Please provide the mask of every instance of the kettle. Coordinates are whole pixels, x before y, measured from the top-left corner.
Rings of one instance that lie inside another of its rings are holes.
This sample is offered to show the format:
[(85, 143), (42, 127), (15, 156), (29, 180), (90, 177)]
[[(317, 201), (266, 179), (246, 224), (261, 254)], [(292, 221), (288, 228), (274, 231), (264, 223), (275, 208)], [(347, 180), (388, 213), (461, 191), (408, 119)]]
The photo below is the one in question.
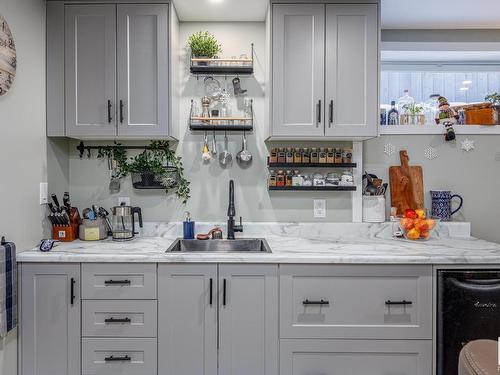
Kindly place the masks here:
[(113, 240), (120, 241), (127, 241), (133, 239), (134, 235), (139, 233), (135, 231), (135, 214), (137, 214), (139, 222), (139, 225), (142, 229), (143, 225), (141, 207), (134, 207), (121, 205), (111, 208), (112, 214), (112, 222), (111, 227)]

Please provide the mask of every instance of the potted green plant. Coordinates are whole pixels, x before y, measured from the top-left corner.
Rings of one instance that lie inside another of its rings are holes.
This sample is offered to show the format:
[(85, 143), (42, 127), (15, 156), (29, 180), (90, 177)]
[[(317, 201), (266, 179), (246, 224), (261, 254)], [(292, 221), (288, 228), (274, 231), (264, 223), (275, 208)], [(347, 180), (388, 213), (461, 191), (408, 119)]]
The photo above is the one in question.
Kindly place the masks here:
[(407, 104), (403, 105), (403, 109), (405, 113), (404, 115), (401, 115), (406, 117), (406, 121), (401, 121), (404, 123), (410, 125), (423, 125), (425, 122), (425, 117), (422, 113), (423, 111), (423, 107), (415, 103), (409, 103), (411, 104)]
[(200, 31), (191, 35), (188, 40), (188, 46), (191, 50), (192, 56), (199, 58), (213, 58), (217, 56), (222, 51), (221, 46), (218, 42), (214, 35), (213, 35), (207, 31)]

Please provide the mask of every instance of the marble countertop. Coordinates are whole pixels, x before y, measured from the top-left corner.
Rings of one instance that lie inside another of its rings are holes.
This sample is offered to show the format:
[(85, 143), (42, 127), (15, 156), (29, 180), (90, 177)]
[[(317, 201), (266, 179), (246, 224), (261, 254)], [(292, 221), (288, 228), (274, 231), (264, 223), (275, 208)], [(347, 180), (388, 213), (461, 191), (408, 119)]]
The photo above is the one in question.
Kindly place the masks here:
[[(17, 253), (17, 262), (124, 262), (181, 263), (185, 262), (204, 263), (316, 263), (334, 264), (338, 263), (403, 264), (407, 263), (420, 264), (471, 264), (500, 263), (500, 245), (468, 236), (470, 227), (467, 223), (442, 224), (439, 229), (429, 241), (418, 242), (392, 238), (393, 223), (374, 224), (356, 223), (253, 223), (245, 225), (245, 233), (240, 237), (257, 238), (265, 238), (273, 253), (165, 253), (182, 231), (181, 223), (163, 224), (148, 223), (140, 236), (129, 242), (116, 242), (109, 240), (94, 242), (77, 241), (61, 244), (49, 252), (41, 252), (37, 248)], [(197, 223), (196, 232), (206, 233), (213, 224)]]

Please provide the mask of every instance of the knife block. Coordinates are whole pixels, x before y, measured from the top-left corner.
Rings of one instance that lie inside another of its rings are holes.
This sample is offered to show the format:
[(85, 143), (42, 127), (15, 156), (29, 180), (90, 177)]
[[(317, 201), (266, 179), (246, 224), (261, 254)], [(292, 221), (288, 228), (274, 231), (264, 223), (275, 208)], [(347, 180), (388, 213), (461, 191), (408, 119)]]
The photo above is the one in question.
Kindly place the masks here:
[(72, 224), (68, 225), (54, 225), (53, 228), (53, 239), (56, 240), (63, 242), (71, 242), (78, 238), (78, 225), (76, 224)]

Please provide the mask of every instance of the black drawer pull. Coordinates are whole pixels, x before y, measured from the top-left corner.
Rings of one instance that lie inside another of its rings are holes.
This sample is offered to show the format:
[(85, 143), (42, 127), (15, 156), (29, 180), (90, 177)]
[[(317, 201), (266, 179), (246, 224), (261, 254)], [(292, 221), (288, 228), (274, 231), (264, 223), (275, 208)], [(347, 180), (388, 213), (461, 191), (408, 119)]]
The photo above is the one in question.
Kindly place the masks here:
[(115, 318), (111, 317), (104, 320), (105, 323), (130, 323), (131, 321), (131, 319), (127, 317), (125, 318)]
[(303, 300), (303, 305), (329, 305), (329, 301), (321, 299), (322, 300), (316, 301), (311, 301), (307, 299), (304, 302)]
[(223, 306), (226, 306), (226, 279), (223, 279)]
[(127, 355), (120, 357), (116, 357), (112, 356), (106, 357), (103, 359), (107, 362), (118, 361), (131, 361), (131, 357), (130, 357)]
[(75, 284), (76, 282), (74, 278), (71, 278), (71, 282), (70, 286), (71, 294), (70, 299), (71, 305), (74, 305), (75, 298)]
[(209, 305), (211, 306), (213, 303), (213, 280), (214, 279), (210, 278), (209, 283)]
[(389, 306), (394, 305), (412, 305), (412, 301), (408, 301), (404, 300), (400, 301), (394, 301), (388, 300), (384, 303)]
[(109, 279), (111, 280), (105, 280), (104, 283), (106, 285), (130, 285), (131, 283), (131, 281), (129, 280), (115, 280)]
[(111, 100), (108, 100), (107, 103), (107, 115), (108, 123), (111, 123), (112, 119), (111, 110), (112, 107)]

